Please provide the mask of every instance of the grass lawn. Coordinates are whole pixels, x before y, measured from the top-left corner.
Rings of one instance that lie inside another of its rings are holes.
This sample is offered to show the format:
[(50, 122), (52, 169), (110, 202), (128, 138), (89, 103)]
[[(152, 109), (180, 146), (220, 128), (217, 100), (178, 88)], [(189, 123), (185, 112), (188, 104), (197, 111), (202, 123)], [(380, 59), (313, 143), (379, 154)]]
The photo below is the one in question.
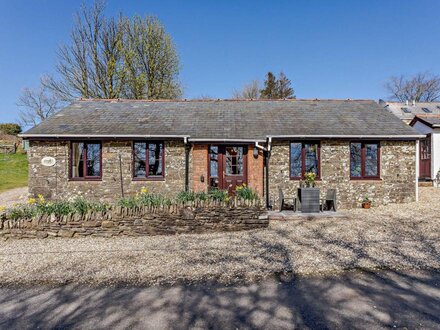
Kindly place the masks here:
[(20, 187), (27, 186), (28, 182), (28, 163), (26, 154), (0, 154), (0, 192), (10, 189)]

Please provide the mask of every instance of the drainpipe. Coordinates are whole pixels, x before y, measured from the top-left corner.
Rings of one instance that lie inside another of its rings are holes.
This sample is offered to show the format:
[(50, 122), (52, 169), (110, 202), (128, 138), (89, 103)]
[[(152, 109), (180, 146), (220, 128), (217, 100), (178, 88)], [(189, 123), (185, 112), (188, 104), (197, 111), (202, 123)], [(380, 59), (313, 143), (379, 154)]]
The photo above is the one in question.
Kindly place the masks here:
[(419, 174), (419, 147), (419, 140), (416, 140), (416, 149), (415, 154), (416, 158), (415, 175), (415, 184), (416, 202), (420, 201), (419, 200), (419, 182), (418, 178)]
[(267, 142), (267, 149), (264, 153), (265, 157), (266, 179), (265, 190), (266, 188), (266, 208), (268, 209), (272, 209), (272, 205), (270, 205), (269, 190), (270, 192), (269, 185), (269, 161), (271, 153), (271, 146), (272, 138), (270, 137), (268, 137)]
[(267, 147), (264, 147), (259, 144), (259, 142), (255, 142), (255, 147), (259, 149), (263, 150), (263, 154), (265, 167), (265, 182), (264, 187), (265, 191), (266, 203), (266, 208), (271, 210), (272, 206), (270, 205), (269, 192), (269, 163), (270, 153), (271, 147), (272, 137), (268, 137), (267, 140), (267, 144), (266, 142)]
[(185, 191), (189, 191), (189, 155), (191, 146), (188, 144), (188, 140), (186, 136), (184, 139), (185, 149)]

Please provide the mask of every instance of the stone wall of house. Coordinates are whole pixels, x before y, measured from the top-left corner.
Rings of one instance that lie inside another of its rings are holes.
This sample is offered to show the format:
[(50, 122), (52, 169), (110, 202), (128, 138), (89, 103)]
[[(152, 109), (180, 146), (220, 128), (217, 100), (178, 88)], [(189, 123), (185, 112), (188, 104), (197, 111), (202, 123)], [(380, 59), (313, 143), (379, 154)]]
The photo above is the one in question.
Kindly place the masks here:
[(89, 236), (102, 237), (125, 236), (170, 235), (184, 233), (200, 233), (247, 230), (267, 227), (269, 222), (267, 215), (263, 215), (264, 211), (259, 205), (232, 206), (188, 207), (163, 209), (154, 209), (144, 208), (133, 210), (119, 207), (113, 211), (94, 213), (89, 213), (85, 215), (74, 214), (58, 218), (54, 216), (38, 216), (33, 219), (9, 220), (0, 217), (0, 238), (36, 238), (59, 237), (80, 237)]
[[(380, 180), (350, 180), (350, 158), (349, 141), (339, 140), (323, 140), (321, 144), (321, 180), (317, 182), (317, 186), (321, 188), (321, 197), (325, 197), (326, 189), (333, 188), (337, 189), (337, 203), (339, 208), (348, 208), (359, 207), (363, 198), (368, 194), (374, 206), (395, 203), (411, 202), (415, 200), (416, 170), (416, 145), (414, 141), (381, 141), (381, 147)], [(278, 187), (282, 188), (286, 197), (296, 196), (299, 180), (290, 180), (289, 173), (289, 141), (273, 141), (269, 169), (270, 191), (270, 197), (275, 207), (278, 207)]]
[[(150, 181), (146, 180), (137, 181), (132, 179), (132, 141), (102, 141), (102, 181), (69, 181), (69, 155), (70, 141), (30, 141), (30, 148), (28, 153), (29, 165), (29, 189), (30, 195), (41, 194), (47, 198), (67, 198), (73, 195), (81, 195), (97, 199), (115, 199), (121, 197), (123, 191), (125, 196), (136, 194), (143, 186), (154, 192), (159, 192), (169, 196), (173, 196), (185, 189), (185, 150), (183, 142), (171, 141), (165, 141), (165, 178), (161, 180)], [(41, 159), (46, 156), (50, 156), (56, 158), (56, 165), (49, 167), (41, 165)]]

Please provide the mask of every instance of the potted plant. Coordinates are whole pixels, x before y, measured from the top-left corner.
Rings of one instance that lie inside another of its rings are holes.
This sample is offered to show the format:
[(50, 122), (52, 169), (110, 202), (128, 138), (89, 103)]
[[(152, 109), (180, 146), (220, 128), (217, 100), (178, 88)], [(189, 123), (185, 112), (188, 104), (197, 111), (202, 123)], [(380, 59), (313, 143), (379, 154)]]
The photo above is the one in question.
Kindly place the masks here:
[(371, 206), (371, 201), (368, 195), (366, 195), (362, 201), (362, 208), (367, 209), (369, 209)]
[(301, 187), (298, 192), (298, 196), (301, 204), (301, 211), (307, 213), (319, 212), (320, 208), (320, 192), (319, 188), (315, 188), (316, 174), (312, 172), (308, 172), (304, 174), (305, 183), (305, 187)]
[(308, 172), (304, 174), (304, 176), (306, 183), (306, 187), (311, 188), (315, 186), (316, 174), (313, 172)]

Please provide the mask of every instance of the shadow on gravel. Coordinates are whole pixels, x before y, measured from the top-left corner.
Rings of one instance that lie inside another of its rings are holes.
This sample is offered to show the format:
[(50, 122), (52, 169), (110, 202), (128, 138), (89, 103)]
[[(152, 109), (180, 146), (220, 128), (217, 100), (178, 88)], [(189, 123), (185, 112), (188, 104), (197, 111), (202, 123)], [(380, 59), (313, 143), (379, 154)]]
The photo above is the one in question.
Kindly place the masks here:
[(268, 329), (273, 328), (370, 328), (385, 327), (436, 328), (440, 322), (440, 272), (409, 272), (384, 271), (379, 273), (351, 272), (336, 276), (298, 278), (287, 281), (271, 279), (256, 284), (227, 286), (213, 285), (202, 285), (162, 287), (143, 287), (94, 288), (72, 284), (57, 288), (35, 287), (18, 289), (0, 288), (0, 328), (63, 328), (104, 328), (111, 329), (138, 328), (177, 328), (247, 329), (254, 328)]

